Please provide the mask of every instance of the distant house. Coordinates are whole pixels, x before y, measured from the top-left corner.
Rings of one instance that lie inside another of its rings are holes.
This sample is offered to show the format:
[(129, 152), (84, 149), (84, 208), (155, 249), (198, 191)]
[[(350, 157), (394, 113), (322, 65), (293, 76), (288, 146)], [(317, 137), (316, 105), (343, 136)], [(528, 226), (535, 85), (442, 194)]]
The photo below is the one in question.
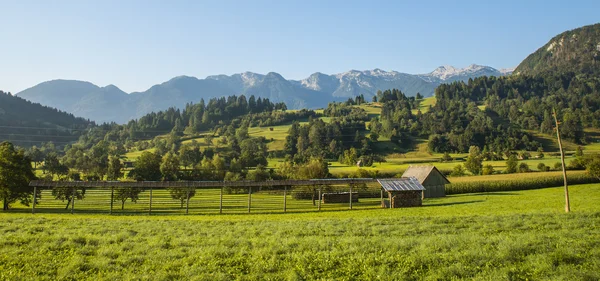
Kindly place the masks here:
[(411, 165), (404, 173), (402, 176), (404, 178), (414, 177), (424, 186), (425, 190), (423, 193), (423, 198), (428, 198), (443, 197), (446, 195), (445, 190), (445, 185), (450, 183), (448, 179), (433, 165), (423, 166), (413, 166)]

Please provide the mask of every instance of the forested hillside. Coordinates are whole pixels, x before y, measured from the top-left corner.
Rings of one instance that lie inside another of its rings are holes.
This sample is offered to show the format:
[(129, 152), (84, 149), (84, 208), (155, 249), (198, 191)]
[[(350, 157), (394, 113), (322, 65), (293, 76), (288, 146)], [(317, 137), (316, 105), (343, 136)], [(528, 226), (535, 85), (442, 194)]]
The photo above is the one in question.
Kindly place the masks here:
[(516, 74), (534, 75), (542, 73), (555, 72), (571, 72), (589, 75), (596, 75), (600, 74), (600, 24), (594, 24), (561, 33), (553, 38), (546, 44), (530, 55), (514, 70)]
[(540, 146), (525, 130), (537, 131), (552, 135), (554, 126), (551, 113), (553, 108), (557, 109), (559, 120), (562, 120), (561, 131), (565, 139), (581, 144), (587, 142), (582, 128), (587, 127), (600, 128), (600, 80), (596, 78), (581, 78), (572, 73), (541, 76), (484, 77), (469, 81), (442, 85), (436, 89), (436, 104), (425, 114), (412, 115), (411, 110), (415, 107), (402, 93), (384, 92), (383, 97), (384, 104), (380, 122), (372, 121), (371, 125), (375, 132), (397, 138), (401, 141), (408, 141), (410, 136), (430, 138), (429, 147), (434, 152), (465, 152), (473, 145), (499, 153), (508, 150), (535, 150)]
[(29, 146), (46, 142), (51, 141), (57, 144), (64, 144), (75, 141), (87, 128), (92, 128), (96, 125), (91, 121), (76, 117), (71, 114), (25, 100), (7, 93), (0, 91), (0, 141), (7, 140), (17, 145), (25, 146)]

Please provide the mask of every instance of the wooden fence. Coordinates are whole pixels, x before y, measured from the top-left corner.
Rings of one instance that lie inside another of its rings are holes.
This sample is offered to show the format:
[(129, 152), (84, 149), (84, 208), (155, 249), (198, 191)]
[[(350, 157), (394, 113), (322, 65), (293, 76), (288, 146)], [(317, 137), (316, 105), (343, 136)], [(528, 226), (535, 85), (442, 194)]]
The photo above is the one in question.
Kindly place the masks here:
[[(206, 214), (255, 213), (305, 212), (309, 211), (380, 208), (384, 199), (382, 189), (375, 179), (316, 179), (314, 180), (284, 180), (256, 182), (248, 181), (225, 182), (221, 181), (173, 182), (110, 182), (106, 181), (84, 182), (34, 181), (30, 183), (36, 199), (31, 206), (31, 213), (93, 213), (126, 214), (140, 213), (155, 214)], [(344, 203), (324, 203), (323, 199), (324, 193), (348, 195)], [(359, 202), (355, 200), (358, 193)], [(350, 194), (355, 194), (354, 199)]]

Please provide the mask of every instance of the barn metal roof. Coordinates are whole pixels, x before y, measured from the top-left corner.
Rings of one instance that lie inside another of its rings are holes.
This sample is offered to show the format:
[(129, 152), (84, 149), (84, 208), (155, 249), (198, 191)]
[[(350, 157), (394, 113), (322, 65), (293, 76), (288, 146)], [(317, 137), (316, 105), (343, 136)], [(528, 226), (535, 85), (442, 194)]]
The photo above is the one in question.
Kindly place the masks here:
[(387, 191), (421, 191), (426, 190), (416, 177), (409, 177), (407, 178), (380, 179), (377, 180), (383, 188)]

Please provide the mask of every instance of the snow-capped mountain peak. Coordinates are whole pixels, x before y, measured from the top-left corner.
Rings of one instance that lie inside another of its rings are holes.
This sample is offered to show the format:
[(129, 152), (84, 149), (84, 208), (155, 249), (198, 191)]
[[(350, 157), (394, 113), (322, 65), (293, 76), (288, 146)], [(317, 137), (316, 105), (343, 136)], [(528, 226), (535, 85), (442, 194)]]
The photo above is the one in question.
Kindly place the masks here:
[(482, 76), (501, 76), (509, 74), (513, 72), (509, 70), (504, 71), (500, 71), (492, 67), (474, 64), (472, 64), (464, 68), (458, 68), (451, 66), (446, 65), (438, 67), (433, 71), (427, 74), (418, 75), (424, 80), (430, 82), (451, 82), (461, 80), (467, 80), (468, 78)]

